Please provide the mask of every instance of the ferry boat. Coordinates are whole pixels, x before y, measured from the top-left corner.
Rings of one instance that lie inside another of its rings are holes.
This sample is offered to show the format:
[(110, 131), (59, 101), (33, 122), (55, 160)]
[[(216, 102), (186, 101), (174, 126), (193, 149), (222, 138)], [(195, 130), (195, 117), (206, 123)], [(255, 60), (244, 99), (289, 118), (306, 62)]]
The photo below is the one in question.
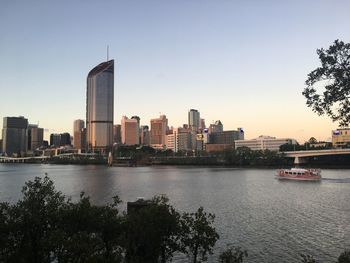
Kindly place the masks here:
[(294, 180), (305, 181), (317, 181), (321, 180), (321, 170), (319, 169), (308, 169), (296, 168), (292, 168), (290, 169), (283, 169), (277, 170), (276, 177), (278, 179)]

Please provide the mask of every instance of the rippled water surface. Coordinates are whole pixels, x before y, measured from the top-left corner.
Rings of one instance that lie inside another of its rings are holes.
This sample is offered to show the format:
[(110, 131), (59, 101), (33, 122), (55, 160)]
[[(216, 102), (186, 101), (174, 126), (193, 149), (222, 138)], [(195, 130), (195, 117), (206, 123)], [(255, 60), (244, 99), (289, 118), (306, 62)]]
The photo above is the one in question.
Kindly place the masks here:
[(95, 203), (102, 204), (112, 201), (112, 196), (119, 195), (123, 201), (132, 201), (139, 197), (149, 198), (157, 194), (166, 194), (172, 203), (178, 210), (192, 212), (202, 205), (206, 211), (216, 214), (215, 224), (220, 235), (220, 239), (215, 249), (216, 254), (209, 260), (213, 263), (219, 253), (229, 244), (238, 245), (248, 250), (249, 256), (247, 262), (300, 262), (300, 253), (312, 254), (321, 262), (333, 262), (343, 250), (350, 247), (350, 170), (323, 170), (322, 175), (324, 179), (320, 182), (305, 182), (279, 181), (274, 178), (274, 169), (251, 169), (180, 167), (169, 166), (155, 167), (121, 167), (54, 165), (0, 164), (0, 201), (15, 202), (21, 197), (20, 191), (25, 182), (37, 176), (44, 176), (46, 172), (55, 183), (57, 189), (76, 200), (81, 191), (85, 191)]

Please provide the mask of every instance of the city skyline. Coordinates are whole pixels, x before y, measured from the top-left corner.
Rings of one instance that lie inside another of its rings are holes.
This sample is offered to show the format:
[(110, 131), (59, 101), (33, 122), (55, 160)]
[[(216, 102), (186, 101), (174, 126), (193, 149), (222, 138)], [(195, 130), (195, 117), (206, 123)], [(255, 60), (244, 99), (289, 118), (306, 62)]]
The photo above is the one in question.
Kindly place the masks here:
[[(62, 3), (47, 3), (43, 1), (32, 3), (18, 1), (5, 3), (0, 11), (0, 28), (2, 35), (0, 46), (0, 88), (3, 99), (0, 108), (0, 118), (8, 116), (24, 116), (32, 123), (40, 122), (40, 127), (47, 129), (45, 140), (52, 133), (72, 132), (72, 122), (77, 119), (85, 119), (86, 87), (86, 72), (105, 59), (106, 47), (110, 46), (110, 57), (115, 57), (115, 109), (113, 119), (115, 124), (119, 124), (122, 116), (140, 116), (142, 125), (149, 125), (151, 119), (163, 114), (167, 116), (170, 126), (178, 127), (187, 122), (188, 109), (197, 109), (208, 126), (216, 120), (221, 120), (226, 130), (244, 128), (247, 140), (263, 135), (295, 138), (301, 143), (313, 136), (319, 141), (331, 137), (331, 130), (338, 128), (337, 123), (333, 123), (326, 117), (320, 117), (308, 108), (301, 93), (308, 73), (319, 65), (316, 48), (326, 48), (337, 38), (349, 43), (350, 37), (347, 29), (350, 23), (350, 19), (347, 14), (350, 4), (343, 1), (318, 1), (307, 3), (300, 1), (235, 2), (225, 1), (181, 1), (171, 2), (157, 1), (125, 3), (120, 1), (99, 3), (90, 2)], [(96, 16), (87, 16), (93, 12)]]

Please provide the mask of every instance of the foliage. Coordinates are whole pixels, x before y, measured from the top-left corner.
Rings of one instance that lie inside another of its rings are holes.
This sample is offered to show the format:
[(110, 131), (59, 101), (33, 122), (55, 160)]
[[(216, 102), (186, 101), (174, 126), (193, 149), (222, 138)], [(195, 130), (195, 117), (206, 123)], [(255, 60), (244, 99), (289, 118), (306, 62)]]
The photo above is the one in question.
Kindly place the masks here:
[(168, 204), (168, 199), (163, 196), (157, 196), (152, 199), (150, 204), (138, 210), (128, 213), (126, 227), (127, 227), (126, 236), (126, 261), (134, 263), (149, 262), (165, 262), (171, 259), (174, 252), (180, 250), (179, 243), (179, 223), (180, 215), (172, 206)]
[(32, 181), (27, 182), (22, 190), (23, 198), (13, 205), (2, 203), (0, 207), (1, 228), (5, 228), (1, 231), (0, 262), (119, 262), (120, 255), (120, 220), (116, 206), (119, 202), (119, 198), (114, 198), (114, 204), (100, 207), (91, 205), (89, 198), (82, 194), (79, 203), (73, 204), (60, 192), (55, 190), (53, 183), (48, 177), (41, 178), (37, 177)]
[[(340, 126), (347, 126), (350, 122), (350, 102), (349, 98), (350, 94), (350, 43), (344, 43), (343, 41), (335, 40), (333, 44), (326, 50), (322, 48), (317, 50), (318, 55), (321, 63), (321, 66), (309, 73), (306, 82), (307, 87), (304, 89), (303, 94), (307, 100), (306, 105), (312, 108), (312, 110), (320, 115), (327, 115), (334, 121), (339, 121)], [(323, 93), (319, 93), (317, 89), (321, 85), (324, 89)]]
[(182, 232), (181, 237), (181, 242), (185, 253), (191, 258), (193, 263), (195, 263), (207, 260), (207, 255), (212, 253), (212, 249), (219, 238), (219, 236), (214, 227), (213, 224), (215, 218), (214, 214), (204, 212), (203, 206), (201, 207), (194, 213), (184, 213), (181, 218), (181, 228)]
[(338, 261), (336, 262), (341, 263), (350, 263), (350, 250), (345, 250), (345, 251), (341, 253), (342, 254), (338, 257)]
[(231, 247), (223, 251), (219, 256), (219, 262), (222, 263), (242, 263), (244, 258), (247, 257), (248, 257), (248, 252), (245, 250), (243, 250), (239, 247)]

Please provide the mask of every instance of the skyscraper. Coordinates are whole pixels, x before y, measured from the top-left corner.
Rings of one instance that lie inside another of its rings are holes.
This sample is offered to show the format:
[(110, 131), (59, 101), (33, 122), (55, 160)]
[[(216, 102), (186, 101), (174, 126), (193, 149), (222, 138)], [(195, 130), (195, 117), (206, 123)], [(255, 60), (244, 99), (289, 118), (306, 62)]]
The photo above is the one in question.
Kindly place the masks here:
[(77, 120), (75, 120), (73, 126), (73, 145), (75, 149), (80, 149), (84, 148), (84, 145), (82, 143), (84, 139), (85, 138), (82, 138), (84, 126), (84, 121), (79, 119)]
[(150, 124), (151, 129), (150, 132), (150, 142), (152, 147), (159, 148), (163, 147), (166, 143), (166, 133), (167, 129), (168, 121), (165, 115), (161, 115), (159, 118), (151, 119)]
[(89, 72), (87, 79), (87, 89), (86, 112), (86, 120), (87, 146), (89, 150), (104, 152), (108, 151), (113, 145), (113, 122), (114, 100), (114, 60), (109, 60), (111, 61), (104, 62), (98, 65)]
[(24, 154), (27, 150), (27, 134), (28, 120), (23, 117), (3, 117), (3, 128), (2, 132), (3, 144), (3, 152), (10, 156), (14, 154)]
[(190, 111), (188, 113), (188, 120), (189, 128), (193, 131), (197, 132), (199, 128), (200, 124), (200, 115), (199, 111), (194, 109), (190, 109)]

